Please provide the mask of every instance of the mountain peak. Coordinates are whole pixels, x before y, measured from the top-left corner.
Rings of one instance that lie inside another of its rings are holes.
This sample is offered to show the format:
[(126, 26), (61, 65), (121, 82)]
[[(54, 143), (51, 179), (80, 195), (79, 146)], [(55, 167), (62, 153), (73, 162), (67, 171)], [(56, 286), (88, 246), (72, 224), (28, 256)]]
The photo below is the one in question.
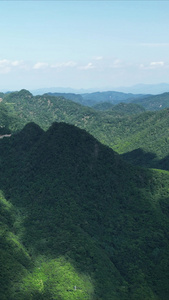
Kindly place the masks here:
[(18, 96), (30, 97), (34, 97), (33, 96), (29, 91), (25, 89), (21, 89), (18, 93)]
[(39, 139), (43, 134), (44, 132), (38, 125), (33, 122), (26, 124), (25, 127), (16, 135), (14, 135), (14, 140), (18, 148), (23, 151), (30, 149)]

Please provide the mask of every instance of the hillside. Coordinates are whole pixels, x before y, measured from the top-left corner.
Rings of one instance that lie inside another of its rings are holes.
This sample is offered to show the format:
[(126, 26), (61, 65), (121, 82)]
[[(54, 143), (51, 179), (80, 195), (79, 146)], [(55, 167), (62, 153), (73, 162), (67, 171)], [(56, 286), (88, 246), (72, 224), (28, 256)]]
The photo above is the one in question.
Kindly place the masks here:
[(2, 299), (51, 299), (59, 299), (63, 300), (74, 299), (120, 300), (127, 299), (167, 300), (169, 291), (168, 271), (169, 240), (168, 229), (168, 204), (169, 176), (167, 172), (161, 172), (138, 169), (122, 161), (120, 157), (109, 148), (101, 144), (85, 131), (73, 126), (62, 123), (55, 123), (45, 132), (33, 122), (25, 126), (22, 131), (6, 139), (0, 140), (0, 188), (3, 193), (2, 199), (4, 209), (1, 216), (1, 222), (5, 229), (5, 237), (1, 231), (3, 239), (3, 269), (1, 273), (0, 295)]
[(169, 92), (167, 92), (165, 93), (156, 95), (152, 95), (141, 99), (136, 99), (132, 101), (132, 102), (140, 105), (144, 107), (146, 110), (151, 111), (155, 111), (164, 109), (169, 107)]
[(169, 126), (168, 119), (168, 109), (154, 112), (144, 112), (144, 109), (138, 105), (133, 103), (123, 103), (116, 105), (111, 109), (101, 111), (87, 107), (61, 97), (57, 97), (46, 95), (33, 97), (31, 93), (25, 90), (20, 90), (22, 91), (5, 95), (2, 103), (11, 115), (17, 115), (19, 122), (9, 130), (15, 131), (30, 122), (35, 122), (46, 131), (54, 121), (60, 122), (64, 122), (75, 125), (89, 132), (102, 143), (109, 146), (120, 154), (125, 154), (123, 157), (131, 162), (143, 166), (148, 167), (169, 169), (168, 164), (164, 163), (168, 154), (168, 130)]
[(104, 111), (113, 109), (113, 108), (115, 105), (109, 102), (102, 102), (100, 103), (99, 101), (99, 103), (92, 106), (93, 109), (101, 111)]
[(116, 105), (114, 105), (108, 102), (104, 102), (102, 103), (97, 104), (91, 107), (93, 108), (93, 109), (101, 111), (108, 111), (114, 114), (114, 116), (124, 116), (136, 114), (141, 114), (139, 113), (145, 112), (145, 109), (140, 105), (132, 103), (120, 103)]
[(73, 124), (85, 123), (85, 119), (88, 115), (92, 117), (94, 115), (94, 111), (88, 107), (84, 107), (81, 105), (70, 100), (66, 99), (63, 97), (56, 97), (48, 95), (37, 96), (33, 96), (29, 91), (25, 90), (20, 90), (22, 91), (6, 94), (4, 98), (2, 103), (6, 104), (11, 113), (16, 113), (20, 119), (20, 120), (24, 126), (29, 122), (35, 122), (44, 129), (47, 130), (51, 124), (55, 121), (61, 121)]
[(84, 103), (82, 95), (73, 93), (50, 93), (52, 92), (48, 93), (47, 92), (46, 97), (47, 95), (57, 97), (62, 97), (68, 100), (70, 100), (77, 103), (84, 105), (85, 105), (85, 101)]
[[(148, 112), (141, 114), (137, 116), (133, 116), (129, 118), (122, 121), (121, 126), (121, 132), (120, 129), (120, 125), (116, 130), (114, 141), (114, 145), (111, 147), (119, 153), (123, 154), (123, 158), (142, 166), (149, 167), (157, 168), (162, 167), (162, 164), (160, 167), (160, 160), (166, 159), (164, 158), (168, 156), (168, 138), (169, 118), (168, 120), (169, 108), (158, 112)], [(164, 169), (169, 170), (169, 164), (163, 164)]]
[(2, 135), (11, 133), (11, 131), (16, 131), (17, 129), (21, 129), (22, 126), (20, 121), (15, 112), (11, 113), (9, 109), (8, 110), (8, 105), (6, 105), (2, 102), (0, 102), (0, 136)]
[(49, 93), (49, 95), (54, 96), (64, 97), (64, 98), (86, 106), (93, 107), (97, 107), (97, 105), (103, 105), (104, 107), (104, 103), (107, 103), (115, 105), (122, 103), (130, 103), (137, 104), (141, 106), (146, 110), (151, 111), (155, 111), (164, 109), (169, 107), (169, 93), (167, 92), (155, 95), (147, 94), (139, 94), (125, 93), (113, 91), (109, 91), (105, 92), (98, 92), (81, 94), (65, 93)]
[(67, 99), (71, 100), (80, 104), (91, 107), (99, 103), (109, 102), (110, 103), (114, 105), (115, 105), (121, 102), (125, 102), (128, 103), (135, 99), (140, 99), (145, 97), (145, 95), (140, 94), (124, 93), (113, 91), (108, 91), (104, 92), (98, 92), (88, 93), (84, 93), (80, 95), (79, 94), (63, 93), (49, 93), (49, 95), (56, 96), (62, 96)]

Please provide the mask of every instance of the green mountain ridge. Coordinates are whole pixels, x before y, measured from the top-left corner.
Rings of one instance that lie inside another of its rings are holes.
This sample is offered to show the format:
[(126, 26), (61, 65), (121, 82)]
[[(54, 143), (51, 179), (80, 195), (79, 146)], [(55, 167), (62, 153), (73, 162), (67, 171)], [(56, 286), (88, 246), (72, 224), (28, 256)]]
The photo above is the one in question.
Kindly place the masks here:
[[(122, 160), (119, 155), (109, 148), (101, 144), (87, 132), (74, 126), (63, 123), (54, 123), (45, 133), (37, 124), (29, 123), (21, 131), (9, 138), (0, 140), (0, 188), (3, 192), (6, 206), (11, 205), (14, 216), (7, 232), (10, 238), (10, 230), (16, 235), (17, 247), (8, 240), (11, 246), (7, 248), (3, 271), (1, 275), (2, 283), (9, 278), (9, 282), (0, 285), (0, 295), (5, 299), (78, 299), (117, 300), (138, 299), (167, 300), (169, 291), (168, 272), (169, 235), (168, 230), (168, 172), (149, 170), (136, 168)], [(18, 247), (24, 250), (23, 260), (19, 266), (20, 253)], [(19, 257), (10, 257), (8, 250), (16, 252)], [(10, 278), (6, 270), (10, 264)], [(14, 277), (16, 265), (18, 277)], [(6, 223), (2, 217), (2, 224)], [(13, 214), (9, 211), (9, 217)]]
[(105, 92), (98, 92), (82, 94), (83, 99), (86, 101), (87, 101), (88, 106), (91, 102), (93, 105), (99, 102), (109, 102), (113, 104), (117, 104), (121, 102), (129, 103), (130, 102), (135, 99), (140, 99), (145, 97), (145, 95), (139, 94), (125, 93), (113, 91), (107, 91)]
[(91, 107), (99, 105), (103, 105), (105, 102), (111, 104), (116, 105), (122, 102), (125, 103), (130, 103), (137, 104), (143, 107), (145, 110), (150, 111), (156, 111), (164, 109), (169, 107), (169, 93), (167, 92), (155, 95), (147, 94), (138, 94), (126, 93), (111, 91), (108, 91), (104, 92), (98, 92), (82, 94), (64, 93), (48, 93), (48, 95), (55, 96), (62, 96), (67, 99), (71, 100), (80, 104)]
[(55, 96), (62, 96), (67, 99), (71, 100), (80, 104), (91, 107), (98, 104), (98, 103), (102, 103), (106, 102), (110, 103), (114, 105), (118, 104), (121, 102), (123, 102), (128, 103), (135, 99), (145, 98), (146, 95), (139, 94), (125, 93), (113, 91), (107, 91), (103, 92), (97, 92), (80, 94), (66, 93), (48, 93), (48, 95)]
[(93, 110), (87, 107), (85, 107), (70, 100), (68, 100), (63, 97), (55, 97), (47, 95), (37, 96), (33, 96), (29, 91), (25, 90), (21, 90), (21, 91), (8, 94), (4, 96), (3, 103), (8, 106), (9, 113), (16, 113), (20, 119), (22, 127), (29, 122), (34, 122), (41, 126), (43, 129), (47, 130), (52, 123), (57, 120), (59, 122), (63, 121), (64, 122), (74, 123), (82, 120), (88, 114), (93, 115)]
[[(168, 164), (166, 158), (168, 154), (168, 108), (159, 111), (151, 112), (144, 112), (143, 108), (133, 103), (122, 103), (115, 106), (111, 109), (104, 111), (100, 111), (87, 107), (81, 105), (70, 100), (65, 99), (62, 97), (57, 97), (46, 95), (34, 97), (29, 91), (21, 90), (21, 91), (8, 94), (4, 96), (1, 107), (6, 110), (4, 121), (10, 123), (6, 125), (5, 133), (18, 131), (29, 122), (35, 122), (46, 131), (54, 121), (60, 122), (64, 122), (78, 126), (78, 127), (86, 130), (102, 143), (107, 145), (124, 156), (122, 157), (136, 164), (148, 167), (168, 169)], [(138, 148), (145, 153), (150, 153), (155, 158), (150, 160), (149, 161), (148, 156), (140, 157), (141, 153), (132, 151), (137, 151)], [(102, 107), (105, 106), (103, 102)], [(131, 152), (131, 154), (126, 154)]]
[(114, 105), (108, 102), (105, 102), (97, 104), (92, 107), (93, 108), (96, 110), (102, 111), (106, 111), (119, 116), (124, 116), (138, 114), (145, 112), (145, 110), (141, 105), (132, 103), (123, 103), (123, 102), (116, 105)]
[(146, 110), (153, 111), (161, 110), (169, 107), (169, 92), (166, 92), (161, 94), (155, 95), (151, 95), (144, 97), (141, 99), (134, 99), (132, 102), (143, 106)]
[(10, 131), (15, 131), (19, 128), (21, 128), (20, 126), (20, 122), (18, 118), (15, 113), (10, 113), (10, 111), (8, 109), (7, 105), (1, 102), (0, 105), (0, 135), (8, 134), (12, 132)]

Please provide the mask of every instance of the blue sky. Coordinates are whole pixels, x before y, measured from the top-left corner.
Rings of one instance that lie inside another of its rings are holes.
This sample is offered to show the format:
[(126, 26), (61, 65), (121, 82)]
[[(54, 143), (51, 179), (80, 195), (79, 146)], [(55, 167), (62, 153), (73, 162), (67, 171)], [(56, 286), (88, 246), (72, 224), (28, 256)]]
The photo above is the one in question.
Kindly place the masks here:
[(0, 1), (1, 16), (0, 21), (0, 90), (15, 90), (23, 88), (32, 89), (48, 87), (96, 88), (110, 88), (122, 86), (129, 86), (141, 83), (154, 84), (164, 82), (169, 82), (169, 1), (163, 1), (78, 1), (42, 1)]

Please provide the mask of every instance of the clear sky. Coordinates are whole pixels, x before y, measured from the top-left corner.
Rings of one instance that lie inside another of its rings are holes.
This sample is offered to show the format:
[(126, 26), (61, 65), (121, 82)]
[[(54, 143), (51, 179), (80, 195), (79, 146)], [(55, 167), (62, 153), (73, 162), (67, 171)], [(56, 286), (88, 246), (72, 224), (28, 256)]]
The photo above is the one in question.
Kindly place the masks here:
[(0, 7), (1, 14), (0, 21), (0, 90), (15, 90), (23, 88), (30, 89), (49, 87), (96, 88), (127, 86), (143, 83), (154, 84), (164, 82), (169, 83), (169, 1), (112, 1), (70, 1), (6, 1), (0, 0)]

